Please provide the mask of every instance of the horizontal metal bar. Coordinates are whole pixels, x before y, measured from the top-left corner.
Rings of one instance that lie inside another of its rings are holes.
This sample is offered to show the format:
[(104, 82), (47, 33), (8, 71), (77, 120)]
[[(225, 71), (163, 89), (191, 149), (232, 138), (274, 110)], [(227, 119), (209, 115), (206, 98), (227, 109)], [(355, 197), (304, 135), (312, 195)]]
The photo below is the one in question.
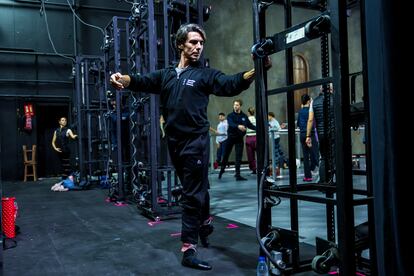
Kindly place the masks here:
[(336, 199), (327, 198), (315, 196), (298, 194), (298, 193), (287, 192), (271, 190), (266, 190), (264, 191), (270, 194), (270, 195), (274, 195), (289, 198), (294, 198), (294, 199), (306, 201), (311, 202), (321, 203), (328, 204), (336, 204)]
[(369, 195), (367, 190), (359, 189), (353, 189), (353, 194), (355, 194), (367, 196)]
[[(11, 49), (4, 48), (0, 48), (0, 54), (16, 54), (29, 55), (48, 56), (54, 56), (59, 57), (61, 56), (55, 53), (39, 52), (33, 51), (30, 49), (22, 49), (14, 48), (16, 49), (10, 48)], [(70, 54), (60, 54), (69, 57), (74, 57), (74, 55)], [(70, 62), (72, 62), (71, 60)]]
[(306, 82), (300, 83), (278, 88), (276, 89), (272, 89), (267, 91), (267, 94), (270, 95), (278, 94), (302, 89), (312, 87), (319, 85), (327, 84), (332, 82), (332, 77), (325, 77), (327, 78), (323, 78)]
[(33, 80), (15, 79), (0, 79), (0, 83), (9, 83), (11, 86), (14, 82), (23, 83), (47, 83), (64, 84), (73, 84), (73, 82), (69, 81), (50, 80)]
[[(271, 195), (279, 196), (287, 198), (292, 198), (305, 201), (312, 202), (328, 204), (329, 203), (333, 204), (337, 204), (337, 199), (331, 198), (327, 198), (318, 196), (304, 195), (296, 193), (288, 192), (277, 190), (264, 190)], [(356, 206), (363, 205), (367, 204), (375, 198), (373, 197), (365, 197), (363, 198), (353, 199), (353, 205)]]
[(374, 197), (367, 197), (365, 198), (354, 199), (353, 201), (355, 203), (352, 205), (356, 206), (365, 205), (373, 201)]
[(353, 169), (352, 172), (353, 175), (367, 175), (367, 171), (365, 170), (357, 169)]
[[(24, 7), (39, 8), (41, 4), (40, 3), (39, 1), (18, 0), (14, 0), (15, 3), (0, 3), (0, 6), (17, 7)], [(87, 5), (82, 5), (78, 6), (77, 4), (76, 9), (76, 10), (83, 9), (95, 10), (100, 11), (111, 12), (115, 12), (130, 13), (130, 9), (118, 9), (102, 7)], [(70, 10), (67, 3), (62, 3), (45, 1), (45, 5), (48, 6), (53, 6), (53, 8), (66, 9)]]
[[(306, 27), (308, 23), (314, 22), (321, 18), (327, 18), (321, 16), (326, 16), (330, 14), (326, 11), (312, 18), (307, 21), (300, 23), (270, 37), (267, 37), (267, 39), (271, 39), (273, 42), (273, 46), (271, 50), (267, 54), (277, 53), (278, 52), (303, 44), (320, 37), (323, 34), (318, 32), (317, 34), (309, 35), (307, 33)], [(330, 28), (325, 31), (330, 32)]]
[(350, 77), (355, 76), (362, 75), (363, 73), (363, 71), (359, 71), (359, 72), (350, 73), (349, 76), (352, 76)]
[[(295, 186), (297, 191), (299, 192), (304, 191), (314, 191), (327, 192), (336, 193), (336, 186), (334, 185), (328, 185), (312, 183), (308, 183), (306, 184), (298, 184)], [(362, 195), (367, 196), (369, 195), (367, 190), (359, 189), (353, 189), (353, 194), (356, 195)], [(278, 186), (276, 190), (281, 191), (289, 192), (290, 190), (290, 185), (285, 185), (281, 186)]]
[(0, 92), (0, 97), (3, 98), (24, 98), (28, 100), (33, 99), (58, 99), (71, 101), (71, 97), (67, 96), (46, 95), (37, 95), (19, 94), (1, 94)]
[[(331, 192), (335, 192), (336, 188), (336, 187), (331, 185), (327, 185), (312, 183), (307, 183), (305, 184), (297, 184), (295, 187), (297, 192), (306, 191), (315, 191), (320, 190), (318, 191), (322, 192), (329, 190)], [(279, 191), (290, 192), (291, 188), (291, 186), (289, 185), (281, 185), (276, 187), (278, 188), (276, 189), (271, 189), (274, 190)]]

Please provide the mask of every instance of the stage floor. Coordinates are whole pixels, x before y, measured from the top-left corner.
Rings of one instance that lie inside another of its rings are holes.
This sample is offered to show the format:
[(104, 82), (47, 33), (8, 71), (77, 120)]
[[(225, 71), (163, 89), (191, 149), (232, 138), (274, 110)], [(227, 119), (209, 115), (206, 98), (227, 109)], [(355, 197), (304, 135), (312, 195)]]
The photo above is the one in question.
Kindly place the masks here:
[[(209, 272), (199, 271), (187, 268), (181, 266), (180, 239), (181, 218), (163, 220), (157, 224), (141, 214), (140, 210), (133, 204), (118, 206), (106, 200), (108, 191), (96, 187), (89, 190), (64, 192), (51, 192), (50, 187), (59, 180), (55, 178), (44, 179), (36, 182), (3, 182), (3, 196), (15, 196), (19, 208), (16, 222), (21, 232), (16, 236), (17, 246), (3, 251), (3, 275), (170, 275), (247, 275), (255, 275), (259, 248), (256, 238), (255, 227), (257, 208), (257, 177), (243, 170), (242, 174), (248, 181), (235, 181), (232, 171), (225, 173), (220, 181), (215, 173), (210, 174), (211, 194), (211, 212), (214, 217), (215, 231), (211, 237), (211, 248), (199, 248), (199, 257), (213, 264), (213, 270)], [(314, 245), (315, 236), (325, 236), (324, 205), (300, 202), (300, 241)], [(289, 228), (289, 205), (286, 199), (280, 205), (272, 209), (272, 217), (273, 225)], [(356, 211), (356, 220), (364, 221), (365, 211)], [(287, 181), (287, 176), (285, 171), (279, 181)], [(311, 271), (295, 275), (317, 275)]]

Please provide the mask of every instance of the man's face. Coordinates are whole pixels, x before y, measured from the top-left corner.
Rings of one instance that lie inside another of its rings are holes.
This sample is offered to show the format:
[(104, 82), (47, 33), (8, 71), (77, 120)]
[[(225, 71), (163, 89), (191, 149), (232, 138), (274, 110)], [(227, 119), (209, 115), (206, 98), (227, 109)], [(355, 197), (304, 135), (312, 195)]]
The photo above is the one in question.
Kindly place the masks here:
[(236, 101), (235, 103), (234, 101), (233, 108), (236, 113), (239, 113), (241, 109), (241, 107), (240, 103)]
[(183, 44), (178, 47), (182, 50), (181, 54), (187, 59), (193, 62), (199, 60), (200, 57), (203, 50), (204, 42), (204, 40), (201, 35), (197, 32), (189, 32), (187, 36), (187, 41)]

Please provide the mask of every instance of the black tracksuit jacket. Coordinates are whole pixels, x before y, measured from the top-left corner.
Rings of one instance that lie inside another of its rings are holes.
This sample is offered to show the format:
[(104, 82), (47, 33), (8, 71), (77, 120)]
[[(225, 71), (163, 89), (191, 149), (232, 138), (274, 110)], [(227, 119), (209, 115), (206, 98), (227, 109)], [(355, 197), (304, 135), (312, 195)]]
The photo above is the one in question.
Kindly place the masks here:
[(171, 160), (182, 185), (182, 195), (180, 203), (182, 207), (182, 221), (181, 240), (185, 243), (197, 244), (200, 230), (204, 221), (208, 219), (209, 215), (208, 171), (209, 167), (209, 138), (208, 134), (209, 124), (207, 117), (207, 109), (210, 94), (221, 96), (233, 96), (238, 94), (249, 87), (250, 82), (243, 79), (243, 73), (232, 75), (226, 75), (215, 69), (199, 67), (199, 63), (190, 65), (178, 75), (174, 67), (159, 70), (142, 76), (131, 77), (129, 89), (159, 94), (162, 108), (162, 113), (166, 123), (165, 129), (168, 139), (168, 144)]
[(243, 72), (233, 75), (227, 75), (215, 69), (201, 67), (199, 62), (190, 65), (178, 76), (174, 67), (163, 69), (141, 76), (131, 76), (131, 81), (128, 89), (135, 91), (139, 91), (159, 94), (161, 99), (162, 113), (166, 123), (165, 128), (167, 135), (194, 134), (198, 134), (207, 132), (210, 126), (207, 116), (207, 109), (210, 94), (229, 97), (237, 95), (249, 87), (250, 81), (243, 79)]
[(239, 112), (241, 113), (237, 113), (233, 111), (232, 113), (228, 114), (227, 118), (228, 124), (228, 137), (233, 139), (242, 138), (246, 135), (246, 132), (241, 131), (238, 127), (238, 125), (242, 125), (249, 129), (256, 130), (256, 126), (253, 125), (248, 118), (246, 114), (241, 111)]

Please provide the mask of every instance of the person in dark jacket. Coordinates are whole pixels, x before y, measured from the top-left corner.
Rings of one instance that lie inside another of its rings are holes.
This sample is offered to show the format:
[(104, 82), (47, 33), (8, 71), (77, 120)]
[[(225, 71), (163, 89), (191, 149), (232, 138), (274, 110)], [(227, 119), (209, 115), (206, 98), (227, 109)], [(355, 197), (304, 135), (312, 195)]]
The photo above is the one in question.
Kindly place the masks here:
[[(110, 82), (117, 89), (127, 88), (133, 91), (144, 91), (160, 95), (160, 102), (165, 123), (165, 131), (171, 160), (183, 187), (181, 203), (182, 207), (182, 229), (181, 234), (183, 258), (182, 265), (196, 269), (207, 270), (213, 269), (209, 263), (199, 260), (196, 256), (196, 247), (199, 238), (203, 246), (208, 246), (207, 236), (213, 231), (209, 209), (210, 204), (208, 188), (209, 150), (209, 122), (207, 116), (207, 108), (210, 94), (231, 97), (239, 94), (250, 86), (254, 76), (254, 69), (233, 75), (227, 75), (215, 69), (203, 67), (199, 61), (206, 38), (205, 32), (198, 24), (184, 24), (177, 30), (175, 43), (180, 53), (180, 60), (177, 66), (154, 71), (148, 74), (131, 76), (122, 74), (118, 72), (111, 75)], [(264, 62), (270, 67), (270, 59)]]
[(311, 103), (309, 110), (309, 116), (307, 124), (306, 143), (310, 148), (312, 145), (312, 129), (315, 124), (319, 143), (320, 158), (319, 167), (319, 183), (327, 183), (333, 178), (333, 171), (332, 162), (330, 159), (330, 148), (333, 144), (333, 141), (329, 141), (327, 131), (332, 131), (333, 126), (334, 112), (333, 89), (332, 84), (330, 84), (325, 88), (328, 90), (327, 97), (325, 97), (325, 93), (321, 92)]
[(319, 164), (319, 155), (318, 142), (315, 135), (314, 127), (312, 128), (311, 133), (311, 137), (313, 141), (311, 147), (306, 144), (306, 140), (307, 126), (309, 114), (309, 108), (311, 100), (310, 96), (307, 94), (303, 94), (301, 97), (302, 106), (298, 113), (297, 125), (300, 131), (300, 140), (302, 148), (304, 169), (304, 176), (303, 181), (310, 182), (314, 180), (312, 177), (312, 171), (316, 170)]
[(242, 101), (239, 99), (233, 102), (233, 112), (227, 116), (228, 125), (228, 129), (227, 134), (228, 137), (221, 167), (218, 178), (221, 179), (227, 165), (230, 154), (235, 145), (235, 176), (237, 181), (248, 180), (240, 175), (240, 168), (244, 145), (244, 137), (246, 133), (247, 128), (254, 130), (256, 130), (256, 126), (251, 123), (246, 114), (241, 111)]
[(71, 172), (70, 158), (70, 154), (69, 139), (75, 139), (78, 135), (73, 134), (72, 130), (66, 127), (67, 123), (66, 117), (61, 117), (59, 120), (59, 126), (54, 132), (52, 140), (52, 145), (53, 149), (57, 152), (61, 165), (61, 172), (62, 180), (64, 180), (68, 177)]

